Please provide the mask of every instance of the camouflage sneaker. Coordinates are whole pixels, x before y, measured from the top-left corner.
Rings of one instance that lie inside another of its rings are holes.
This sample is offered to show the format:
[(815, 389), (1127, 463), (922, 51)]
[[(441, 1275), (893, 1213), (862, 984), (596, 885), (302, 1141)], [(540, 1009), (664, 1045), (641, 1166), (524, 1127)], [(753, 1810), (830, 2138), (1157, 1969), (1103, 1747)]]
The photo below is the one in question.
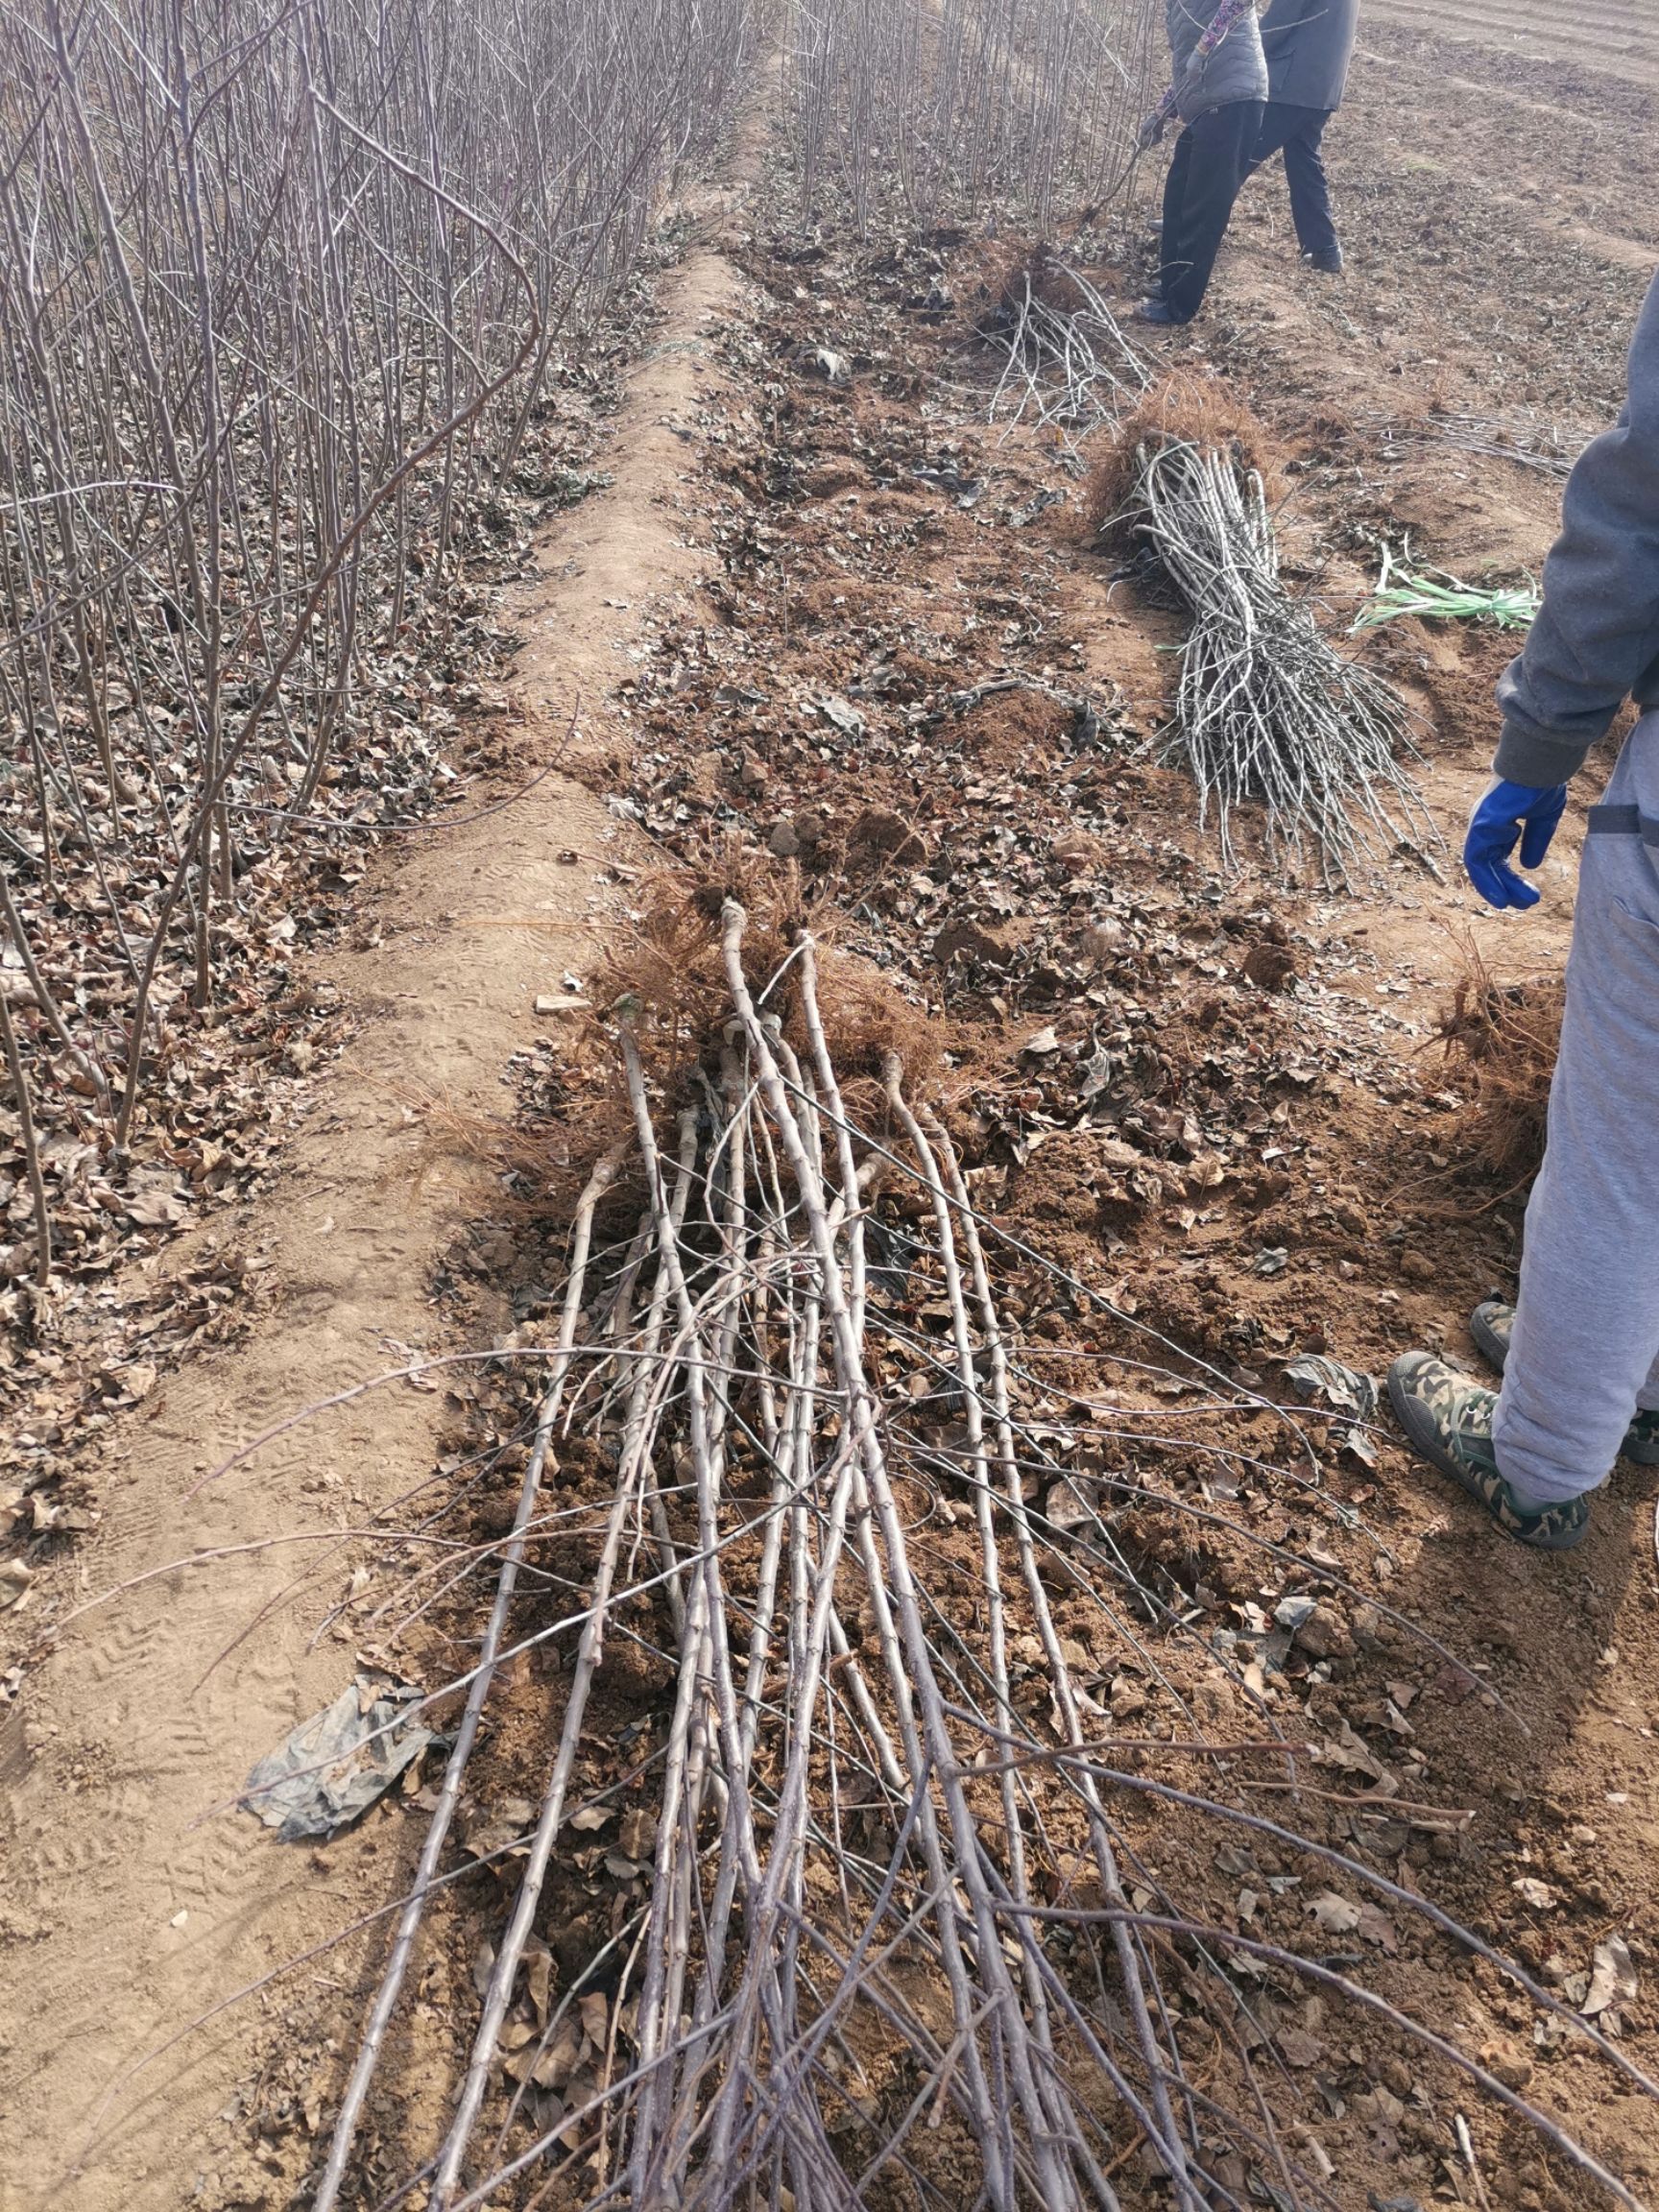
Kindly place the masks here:
[(1526, 1545), (1558, 1551), (1575, 1547), (1588, 1531), (1588, 1501), (1581, 1497), (1532, 1514), (1522, 1510), (1498, 1467), (1490, 1436), (1497, 1393), (1467, 1381), (1442, 1361), (1426, 1353), (1412, 1351), (1396, 1359), (1388, 1374), (1388, 1390), (1391, 1404), (1413, 1448), (1481, 1503), (1498, 1526)]
[[(1505, 1366), (1515, 1316), (1513, 1305), (1492, 1299), (1479, 1305), (1470, 1318), (1470, 1334), (1482, 1356), (1501, 1374)], [(1659, 1466), (1659, 1413), (1637, 1412), (1621, 1448), (1623, 1456), (1642, 1466)]]

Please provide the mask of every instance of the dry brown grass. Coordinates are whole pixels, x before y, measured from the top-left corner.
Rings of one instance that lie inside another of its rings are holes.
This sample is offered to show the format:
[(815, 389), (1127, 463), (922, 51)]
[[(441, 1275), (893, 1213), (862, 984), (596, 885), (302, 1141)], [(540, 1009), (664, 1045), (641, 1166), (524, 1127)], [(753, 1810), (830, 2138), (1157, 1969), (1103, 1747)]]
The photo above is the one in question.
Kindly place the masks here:
[(1564, 978), (1555, 974), (1506, 983), (1496, 981), (1472, 945), (1467, 948), (1468, 964), (1439, 1020), (1439, 1046), (1458, 1086), (1468, 1094), (1472, 1110), (1463, 1128), (1467, 1153), (1474, 1165), (1513, 1188), (1529, 1180), (1544, 1158), (1549, 1093), (1558, 1050), (1564, 1002)]

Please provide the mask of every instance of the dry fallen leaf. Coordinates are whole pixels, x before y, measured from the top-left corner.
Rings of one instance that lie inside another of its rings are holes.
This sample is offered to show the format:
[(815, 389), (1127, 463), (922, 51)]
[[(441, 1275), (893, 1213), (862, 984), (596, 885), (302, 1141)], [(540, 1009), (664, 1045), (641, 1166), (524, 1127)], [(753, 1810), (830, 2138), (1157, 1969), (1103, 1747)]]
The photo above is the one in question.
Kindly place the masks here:
[[(525, 2024), (522, 2029), (522, 2040), (505, 2061), (508, 2075), (520, 2082), (531, 2080), (541, 2089), (559, 2089), (568, 2080), (579, 2061), (583, 2044), (582, 2032), (573, 2019), (565, 2015), (544, 2045)], [(508, 2045), (508, 2031), (503, 2029), (502, 2046)]]
[(1320, 2039), (1296, 2027), (1286, 2027), (1280, 2031), (1277, 2037), (1278, 2047), (1286, 2063), (1297, 2068), (1310, 2067), (1318, 2062), (1325, 2053), (1326, 2046)]
[(551, 1978), (553, 1962), (550, 1951), (539, 1938), (532, 1937), (527, 1944), (525, 1961), (525, 1984), (535, 2010), (539, 2027), (544, 2028), (548, 2017)]
[(645, 1807), (630, 1809), (623, 1816), (618, 1836), (619, 1850), (628, 1858), (637, 1861), (647, 1859), (655, 1844), (657, 1833), (657, 1816)]
[(588, 2039), (595, 2048), (603, 2049), (607, 2039), (609, 2024), (609, 1999), (603, 1991), (594, 1990), (581, 1997), (579, 2004), (583, 2031)]
[(470, 1807), (465, 1824), (465, 1844), (469, 1852), (478, 1859), (490, 1858), (509, 1850), (522, 1839), (534, 1821), (535, 1809), (527, 1800), (507, 1796), (492, 1808)]
[(127, 1196), (124, 1203), (126, 1213), (132, 1221), (143, 1226), (172, 1226), (184, 1219), (185, 1206), (179, 1197), (164, 1190), (156, 1189), (136, 1191)]
[(1358, 1928), (1361, 1916), (1360, 1908), (1334, 1891), (1326, 1891), (1309, 1901), (1306, 1909), (1323, 1932), (1335, 1936), (1345, 1935)]
[(496, 1954), (493, 1944), (487, 1936), (479, 1941), (473, 1957), (471, 1971), (473, 1985), (481, 2002), (486, 1998), (494, 1965)]
[(1580, 2009), (1584, 2015), (1594, 2017), (1614, 2006), (1631, 2003), (1638, 1993), (1638, 1975), (1623, 1937), (1615, 1936), (1597, 1946), (1593, 1954), (1593, 1969), (1588, 1991)]
[(1316, 1755), (1319, 1760), (1366, 1774), (1374, 1782), (1386, 1785), (1393, 1780), (1387, 1769), (1372, 1753), (1345, 1718), (1340, 1720), (1335, 1735), (1322, 1743)]
[(1361, 1939), (1382, 1950), (1388, 1956), (1395, 1956), (1398, 1951), (1398, 1937), (1392, 1921), (1376, 1906), (1368, 1903), (1360, 1906), (1357, 1929)]

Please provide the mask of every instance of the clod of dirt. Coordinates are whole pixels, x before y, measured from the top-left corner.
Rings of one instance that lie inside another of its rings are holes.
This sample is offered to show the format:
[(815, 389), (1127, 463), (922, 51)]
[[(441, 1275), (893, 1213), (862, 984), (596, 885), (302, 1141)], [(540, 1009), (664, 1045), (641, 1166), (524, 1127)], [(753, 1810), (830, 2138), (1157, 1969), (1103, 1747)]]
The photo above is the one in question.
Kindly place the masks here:
[(987, 965), (995, 965), (1007, 957), (1009, 949), (989, 929), (973, 921), (954, 920), (946, 924), (934, 938), (931, 949), (933, 956), (942, 966), (958, 957)]
[(1316, 1603), (1295, 1633), (1295, 1642), (1316, 1659), (1352, 1656), (1355, 1648), (1354, 1642), (1346, 1622), (1335, 1606), (1327, 1602)]
[(1275, 992), (1286, 991), (1299, 973), (1295, 952), (1287, 946), (1270, 942), (1263, 942), (1250, 947), (1241, 963), (1241, 971), (1248, 980), (1264, 990)]
[(902, 864), (917, 866), (927, 858), (927, 846), (920, 834), (898, 814), (884, 808), (869, 807), (855, 819), (849, 839), (854, 850), (883, 854)]

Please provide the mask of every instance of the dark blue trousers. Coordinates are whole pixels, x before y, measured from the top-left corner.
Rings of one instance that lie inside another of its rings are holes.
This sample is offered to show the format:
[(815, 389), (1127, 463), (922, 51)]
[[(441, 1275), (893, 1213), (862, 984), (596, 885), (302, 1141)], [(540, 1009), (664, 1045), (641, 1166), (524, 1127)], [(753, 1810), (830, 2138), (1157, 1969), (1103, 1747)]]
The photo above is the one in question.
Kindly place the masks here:
[(1164, 194), (1160, 280), (1161, 296), (1181, 324), (1190, 320), (1202, 302), (1238, 191), (1250, 171), (1252, 153), (1261, 133), (1265, 105), (1258, 101), (1230, 102), (1201, 115), (1182, 130), (1173, 153)]
[(1300, 248), (1310, 254), (1325, 255), (1336, 250), (1337, 242), (1321, 143), (1330, 111), (1270, 101), (1266, 106), (1252, 157), (1252, 168), (1259, 167), (1282, 152), (1294, 225)]

